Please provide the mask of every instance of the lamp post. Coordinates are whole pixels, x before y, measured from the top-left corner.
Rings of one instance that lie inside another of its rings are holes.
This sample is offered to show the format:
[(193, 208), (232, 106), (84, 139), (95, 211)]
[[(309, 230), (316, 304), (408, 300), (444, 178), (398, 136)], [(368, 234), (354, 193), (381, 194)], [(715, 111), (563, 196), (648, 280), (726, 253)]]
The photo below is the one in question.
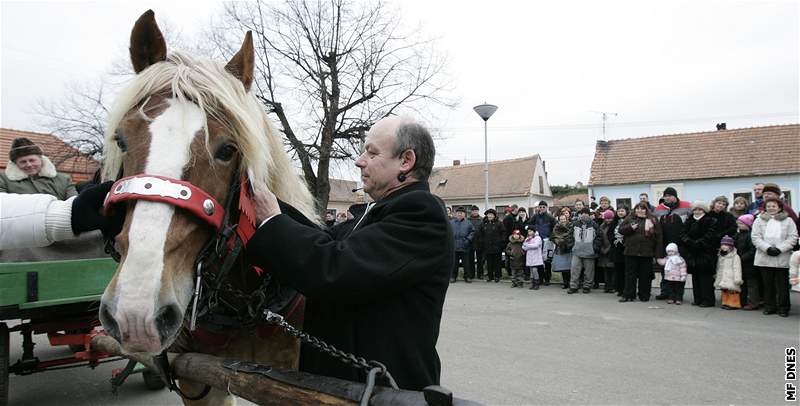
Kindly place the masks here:
[(484, 172), (485, 178), (485, 206), (484, 210), (489, 210), (489, 182), (488, 159), (488, 146), (487, 125), (488, 119), (497, 111), (498, 106), (484, 103), (473, 108), (476, 113), (484, 120), (484, 136), (485, 158)]

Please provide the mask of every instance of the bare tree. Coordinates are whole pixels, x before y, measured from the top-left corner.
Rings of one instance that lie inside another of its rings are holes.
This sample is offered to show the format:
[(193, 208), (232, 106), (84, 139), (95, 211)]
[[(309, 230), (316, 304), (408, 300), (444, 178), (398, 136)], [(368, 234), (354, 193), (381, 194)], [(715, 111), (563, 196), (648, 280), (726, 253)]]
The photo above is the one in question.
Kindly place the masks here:
[(75, 149), (66, 149), (58, 155), (58, 160), (65, 160), (80, 155), (100, 160), (102, 153), (105, 127), (108, 111), (108, 100), (105, 92), (107, 85), (102, 80), (91, 84), (72, 84), (67, 87), (66, 97), (55, 101), (47, 101), (41, 100), (37, 103), (36, 112), (43, 120), (41, 126), (64, 141)]
[(254, 92), (280, 124), (286, 146), (300, 164), (305, 179), (318, 201), (320, 213), (325, 211), (330, 190), (329, 175), (331, 160), (351, 160), (359, 155), (367, 129), (380, 118), (396, 113), (401, 109), (417, 111), (428, 102), (449, 106), (453, 104), (443, 96), (447, 91), (443, 70), (446, 61), (437, 54), (432, 40), (420, 39), (417, 30), (405, 32), (395, 12), (381, 2), (353, 2), (345, 0), (290, 0), (280, 3), (259, 0), (255, 2), (227, 2), (219, 19), (207, 35), (220, 57), (229, 58), (235, 51), (245, 31), (252, 30), (256, 48), (257, 68)]

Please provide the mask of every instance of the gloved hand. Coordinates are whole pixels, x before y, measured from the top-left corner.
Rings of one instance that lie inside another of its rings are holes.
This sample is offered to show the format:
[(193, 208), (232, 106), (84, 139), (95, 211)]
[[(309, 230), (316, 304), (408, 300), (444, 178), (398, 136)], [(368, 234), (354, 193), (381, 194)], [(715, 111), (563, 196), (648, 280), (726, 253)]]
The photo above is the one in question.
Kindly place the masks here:
[(89, 186), (80, 193), (73, 201), (71, 216), (72, 229), (74, 234), (100, 229), (106, 239), (114, 238), (121, 231), (124, 220), (124, 211), (118, 210), (112, 215), (108, 216), (104, 216), (101, 212), (105, 198), (114, 182), (108, 181), (103, 183)]
[(768, 255), (773, 256), (779, 256), (781, 253), (781, 251), (775, 247), (771, 246), (766, 251)]

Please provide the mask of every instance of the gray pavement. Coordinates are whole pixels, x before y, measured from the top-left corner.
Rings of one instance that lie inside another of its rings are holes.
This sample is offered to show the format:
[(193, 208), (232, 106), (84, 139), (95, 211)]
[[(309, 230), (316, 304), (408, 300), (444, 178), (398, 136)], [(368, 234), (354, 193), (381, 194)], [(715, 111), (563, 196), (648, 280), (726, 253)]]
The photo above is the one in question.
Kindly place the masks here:
[[(702, 309), (685, 304), (681, 306), (667, 305), (662, 301), (618, 303), (616, 295), (600, 293), (568, 295), (556, 284), (537, 291), (510, 288), (510, 284), (477, 282), (468, 285), (460, 281), (450, 285), (445, 306), (438, 349), (442, 360), (442, 385), (452, 390), (456, 396), (491, 404), (783, 404), (783, 353), (786, 346), (800, 347), (800, 306), (796, 305), (790, 317), (764, 316), (759, 312), (727, 311), (716, 308)], [(108, 381), (111, 369), (125, 366), (120, 362), (101, 366), (94, 370), (84, 368), (50, 372), (28, 376), (12, 376), (10, 383), (10, 405), (181, 405), (176, 395), (165, 390), (153, 392), (145, 388), (140, 376), (132, 376), (115, 397), (110, 392)], [(40, 358), (66, 356), (66, 350), (49, 347), (41, 337), (36, 349)], [(13, 334), (11, 360), (19, 358), (21, 350), (19, 335)], [(792, 302), (800, 305), (800, 295), (792, 293)], [(240, 400), (239, 405), (251, 404)]]

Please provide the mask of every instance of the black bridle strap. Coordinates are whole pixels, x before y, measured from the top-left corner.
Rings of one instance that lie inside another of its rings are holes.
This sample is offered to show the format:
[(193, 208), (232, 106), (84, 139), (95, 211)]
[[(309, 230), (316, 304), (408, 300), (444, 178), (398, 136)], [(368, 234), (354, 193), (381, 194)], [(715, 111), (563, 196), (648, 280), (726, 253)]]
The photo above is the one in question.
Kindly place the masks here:
[(186, 400), (192, 401), (199, 400), (207, 396), (211, 389), (210, 385), (206, 384), (201, 392), (195, 396), (188, 396), (176, 385), (174, 371), (170, 366), (166, 351), (164, 351), (160, 354), (153, 357), (154, 364), (158, 369), (159, 375), (170, 391), (173, 391)]

